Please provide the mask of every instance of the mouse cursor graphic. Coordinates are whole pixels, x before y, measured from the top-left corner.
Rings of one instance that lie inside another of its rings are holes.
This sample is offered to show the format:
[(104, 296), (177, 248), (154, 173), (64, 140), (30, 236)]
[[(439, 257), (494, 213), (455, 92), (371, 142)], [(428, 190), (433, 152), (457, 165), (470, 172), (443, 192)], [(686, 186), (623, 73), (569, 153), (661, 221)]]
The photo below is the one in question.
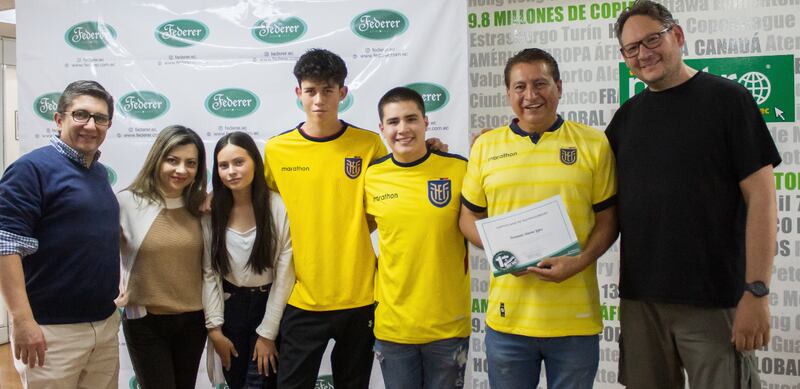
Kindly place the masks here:
[(780, 118), (780, 119), (785, 121), (786, 120), (784, 116), (784, 111), (777, 107), (775, 107), (775, 111), (776, 117)]

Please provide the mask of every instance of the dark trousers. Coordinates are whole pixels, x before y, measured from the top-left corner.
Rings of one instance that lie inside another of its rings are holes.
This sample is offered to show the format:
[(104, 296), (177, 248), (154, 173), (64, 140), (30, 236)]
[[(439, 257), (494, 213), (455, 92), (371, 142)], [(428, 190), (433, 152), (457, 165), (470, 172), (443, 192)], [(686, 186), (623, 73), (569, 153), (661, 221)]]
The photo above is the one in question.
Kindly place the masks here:
[(195, 388), (199, 363), (203, 353), (207, 334), (203, 310), (178, 314), (160, 315), (150, 313), (139, 319), (123, 319), (123, 328), (128, 350), (139, 385), (143, 389), (191, 389)]
[(255, 331), (262, 321), (265, 312), (269, 294), (269, 287), (261, 288), (239, 288), (224, 280), (222, 290), (230, 295), (224, 304), (224, 323), (222, 327), (222, 333), (234, 344), (239, 356), (231, 359), (230, 370), (223, 370), (226, 382), (231, 389), (256, 389), (267, 388), (271, 389), (276, 387), (276, 374), (270, 371), (268, 377), (258, 374), (256, 363), (252, 359), (258, 335)]
[(314, 389), (322, 357), (330, 339), (335, 341), (331, 357), (334, 387), (338, 389), (367, 389), (372, 369), (374, 337), (373, 333), (374, 305), (350, 309), (317, 312), (303, 310), (287, 304), (280, 327), (281, 336), (280, 367), (278, 374), (278, 387), (282, 389)]

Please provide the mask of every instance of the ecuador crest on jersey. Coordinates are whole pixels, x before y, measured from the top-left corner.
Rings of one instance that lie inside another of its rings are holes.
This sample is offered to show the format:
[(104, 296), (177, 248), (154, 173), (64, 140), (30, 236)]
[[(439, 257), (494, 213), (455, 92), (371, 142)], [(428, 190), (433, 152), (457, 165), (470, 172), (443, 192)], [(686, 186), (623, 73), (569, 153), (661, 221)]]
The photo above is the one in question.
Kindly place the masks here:
[(447, 205), (450, 201), (452, 197), (452, 187), (450, 179), (444, 178), (441, 179), (428, 181), (428, 198), (432, 205), (441, 208)]
[(565, 147), (560, 149), (560, 160), (563, 164), (568, 165), (573, 165), (577, 160), (577, 148), (573, 147)]
[(357, 157), (347, 158), (346, 156), (344, 163), (344, 171), (347, 177), (354, 179), (360, 175), (362, 170), (363, 162), (361, 157)]

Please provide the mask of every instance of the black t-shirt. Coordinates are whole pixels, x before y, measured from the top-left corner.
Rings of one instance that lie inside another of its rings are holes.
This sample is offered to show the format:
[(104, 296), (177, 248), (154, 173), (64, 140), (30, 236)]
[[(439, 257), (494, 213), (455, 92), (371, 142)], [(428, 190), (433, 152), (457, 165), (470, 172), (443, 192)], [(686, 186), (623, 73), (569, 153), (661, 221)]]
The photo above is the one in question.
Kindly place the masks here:
[(749, 92), (736, 82), (703, 72), (699, 72), (685, 83), (661, 92), (643, 91), (626, 102), (614, 116), (606, 132), (617, 161), (619, 219), (621, 231), (621, 264), (620, 285), (622, 298), (717, 307), (735, 307), (743, 291), (745, 264), (745, 234), (746, 210), (739, 182), (769, 163), (776, 167), (781, 160), (758, 107)]

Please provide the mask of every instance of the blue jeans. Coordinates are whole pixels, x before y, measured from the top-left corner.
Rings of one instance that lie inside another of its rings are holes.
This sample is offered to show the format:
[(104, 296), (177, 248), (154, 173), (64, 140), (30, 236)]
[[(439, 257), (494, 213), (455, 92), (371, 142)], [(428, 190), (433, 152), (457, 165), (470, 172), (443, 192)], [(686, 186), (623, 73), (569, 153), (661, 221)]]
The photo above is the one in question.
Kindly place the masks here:
[(487, 352), (489, 382), (492, 389), (536, 389), (539, 382), (542, 361), (544, 360), (548, 389), (592, 389), (599, 362), (599, 335), (545, 338), (531, 337), (497, 332), (487, 326), (485, 340)]
[(376, 357), (380, 364), (383, 378), (386, 389), (443, 388), (462, 388), (464, 384), (464, 375), (467, 358), (469, 337), (464, 338), (451, 338), (423, 344), (400, 344), (376, 339), (374, 347)]
[(255, 345), (258, 335), (255, 331), (262, 321), (269, 296), (269, 287), (258, 290), (254, 288), (243, 288), (237, 287), (225, 280), (223, 284), (223, 290), (231, 296), (224, 302), (224, 323), (222, 327), (222, 333), (234, 344), (239, 356), (231, 358), (231, 365), (229, 370), (223, 370), (227, 385), (232, 389), (276, 388), (276, 374), (270, 371), (268, 377), (258, 374), (256, 363), (252, 361)]

